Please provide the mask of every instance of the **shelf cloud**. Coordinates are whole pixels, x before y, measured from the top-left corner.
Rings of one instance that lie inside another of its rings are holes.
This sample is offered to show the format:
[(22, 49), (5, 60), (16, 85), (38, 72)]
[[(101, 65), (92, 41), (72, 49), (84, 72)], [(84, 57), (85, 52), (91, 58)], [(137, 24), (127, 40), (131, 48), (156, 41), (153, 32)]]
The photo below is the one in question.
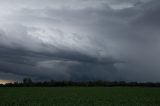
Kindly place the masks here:
[(134, 81), (160, 81), (160, 30), (160, 1), (158, 0), (66, 0), (28, 0), (30, 1), (22, 0), (7, 0), (3, 1), (0, 1), (0, 76), (1, 80), (21, 80), (25, 77), (30, 77), (36, 80), (62, 80), (85, 81), (91, 80)]

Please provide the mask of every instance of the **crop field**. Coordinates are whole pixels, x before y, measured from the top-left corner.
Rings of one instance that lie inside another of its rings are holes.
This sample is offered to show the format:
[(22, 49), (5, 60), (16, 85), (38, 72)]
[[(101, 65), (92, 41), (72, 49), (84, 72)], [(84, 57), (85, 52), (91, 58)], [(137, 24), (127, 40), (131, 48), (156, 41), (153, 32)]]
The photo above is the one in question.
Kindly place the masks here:
[(160, 88), (149, 88), (119, 87), (21, 87), (19, 88), (0, 88), (0, 106), (160, 106)]

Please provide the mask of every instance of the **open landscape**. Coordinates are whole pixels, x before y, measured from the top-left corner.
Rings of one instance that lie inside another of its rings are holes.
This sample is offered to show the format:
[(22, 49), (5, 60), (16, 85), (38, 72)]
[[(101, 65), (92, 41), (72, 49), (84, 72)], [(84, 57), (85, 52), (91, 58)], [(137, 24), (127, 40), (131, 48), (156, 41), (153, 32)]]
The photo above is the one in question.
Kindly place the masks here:
[(0, 106), (160, 106), (160, 0), (0, 0)]
[(159, 101), (160, 95), (160, 88), (156, 88), (132, 87), (22, 87), (18, 88), (18, 87), (13, 88), (5, 87), (1, 87), (0, 90), (0, 106), (159, 106), (160, 104), (160, 99)]

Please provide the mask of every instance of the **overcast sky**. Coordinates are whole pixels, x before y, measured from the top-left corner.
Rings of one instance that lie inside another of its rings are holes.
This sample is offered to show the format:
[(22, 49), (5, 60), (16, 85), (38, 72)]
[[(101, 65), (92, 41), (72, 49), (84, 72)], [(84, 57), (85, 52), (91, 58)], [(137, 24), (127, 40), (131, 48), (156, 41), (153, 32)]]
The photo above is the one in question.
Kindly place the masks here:
[(25, 77), (30, 77), (36, 80), (63, 80), (84, 81), (91, 80), (136, 81), (160, 81), (160, 0), (0, 0), (0, 80), (21, 80)]

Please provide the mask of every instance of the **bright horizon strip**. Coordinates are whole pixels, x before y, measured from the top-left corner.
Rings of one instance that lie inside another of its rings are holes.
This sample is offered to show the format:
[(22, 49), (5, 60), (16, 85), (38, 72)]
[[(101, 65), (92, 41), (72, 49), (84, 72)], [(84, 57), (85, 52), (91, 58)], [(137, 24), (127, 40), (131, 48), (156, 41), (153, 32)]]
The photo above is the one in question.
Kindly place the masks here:
[(15, 81), (9, 80), (0, 80), (0, 84), (13, 83)]

